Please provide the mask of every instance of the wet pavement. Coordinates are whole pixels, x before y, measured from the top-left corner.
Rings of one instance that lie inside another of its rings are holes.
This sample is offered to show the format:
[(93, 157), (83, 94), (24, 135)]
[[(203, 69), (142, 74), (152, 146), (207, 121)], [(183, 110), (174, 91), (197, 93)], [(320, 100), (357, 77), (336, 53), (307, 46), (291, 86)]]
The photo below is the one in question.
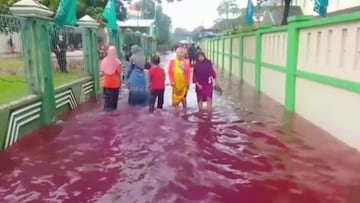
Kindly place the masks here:
[(147, 109), (128, 107), (126, 95), (122, 93), (118, 111), (112, 115), (101, 113), (102, 101), (92, 101), (61, 117), (62, 121), (34, 132), (0, 154), (0, 203), (15, 203), (61, 202), (68, 203), (92, 202), (107, 203), (275, 203), (360, 203), (360, 154), (299, 117), (284, 112), (281, 106), (263, 95), (255, 93), (253, 89), (245, 85), (240, 85), (235, 81), (230, 81), (227, 76), (221, 83), (225, 94), (214, 98), (215, 110), (210, 114), (197, 112), (195, 94), (193, 86), (188, 95), (189, 109), (178, 118), (170, 109), (170, 90), (166, 89), (166, 110), (149, 114)]

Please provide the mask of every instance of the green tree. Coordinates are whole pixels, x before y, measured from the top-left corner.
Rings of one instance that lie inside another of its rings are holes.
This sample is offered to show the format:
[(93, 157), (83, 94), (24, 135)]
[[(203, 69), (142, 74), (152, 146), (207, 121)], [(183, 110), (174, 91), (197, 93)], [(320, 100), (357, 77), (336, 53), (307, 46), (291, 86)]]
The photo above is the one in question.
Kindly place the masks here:
[(155, 15), (155, 11), (156, 3), (152, 0), (141, 0), (137, 2), (136, 1), (135, 5), (137, 9), (141, 11), (142, 15), (142, 18), (147, 19), (154, 19)]
[(199, 26), (195, 28), (192, 32), (192, 37), (193, 41), (200, 41), (200, 36), (201, 38), (200, 34), (201, 35), (203, 30), (205, 29), (204, 26)]
[(163, 12), (161, 5), (156, 5), (155, 1), (151, 0), (141, 0), (137, 2), (136, 1), (135, 7), (143, 13), (143, 18), (148, 19), (155, 19), (155, 31), (158, 44), (168, 44), (170, 41), (170, 36), (171, 18)]
[(229, 14), (233, 15), (239, 15), (241, 11), (237, 3), (236, 4), (236, 0), (224, 0), (218, 5), (217, 10), (218, 13), (220, 17), (221, 16), (225, 15), (226, 19), (229, 19)]
[(175, 43), (176, 43), (182, 40), (187, 40), (185, 39), (190, 38), (192, 37), (192, 33), (185, 29), (180, 27), (176, 28), (175, 28), (172, 34), (172, 42)]
[(169, 44), (170, 42), (170, 38), (171, 18), (167, 15), (162, 12), (162, 8), (163, 7), (159, 6), (157, 8), (157, 15), (155, 21), (156, 36), (157, 38), (158, 44)]

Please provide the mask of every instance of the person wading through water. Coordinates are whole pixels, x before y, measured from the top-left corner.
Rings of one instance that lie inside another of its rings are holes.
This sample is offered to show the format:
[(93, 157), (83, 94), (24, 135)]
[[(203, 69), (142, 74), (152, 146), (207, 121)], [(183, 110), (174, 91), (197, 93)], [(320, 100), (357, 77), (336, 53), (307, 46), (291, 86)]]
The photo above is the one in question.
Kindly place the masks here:
[(131, 105), (139, 105), (144, 106), (148, 105), (149, 101), (149, 94), (148, 85), (146, 79), (146, 74), (144, 70), (146, 62), (146, 59), (141, 49), (138, 45), (133, 45), (131, 48), (132, 55), (129, 60), (129, 66), (126, 79), (127, 79), (127, 87), (129, 88), (129, 92), (128, 103)]
[(169, 65), (168, 72), (169, 77), (172, 88), (172, 104), (175, 109), (175, 112), (178, 113), (179, 111), (179, 104), (182, 103), (184, 109), (188, 108), (187, 107), (187, 103), (186, 100), (187, 92), (189, 88), (190, 82), (191, 69), (189, 65), (186, 61), (184, 57), (185, 56), (185, 52), (183, 48), (178, 48), (176, 51), (176, 57), (178, 57), (174, 60), (171, 60)]
[(117, 56), (116, 48), (114, 46), (110, 46), (107, 53), (107, 56), (102, 60), (100, 69), (102, 74), (104, 75), (103, 87), (105, 103), (104, 104), (104, 110), (105, 112), (109, 112), (113, 111), (117, 109), (119, 91), (120, 87), (120, 75), (122, 70), (121, 69), (121, 63)]

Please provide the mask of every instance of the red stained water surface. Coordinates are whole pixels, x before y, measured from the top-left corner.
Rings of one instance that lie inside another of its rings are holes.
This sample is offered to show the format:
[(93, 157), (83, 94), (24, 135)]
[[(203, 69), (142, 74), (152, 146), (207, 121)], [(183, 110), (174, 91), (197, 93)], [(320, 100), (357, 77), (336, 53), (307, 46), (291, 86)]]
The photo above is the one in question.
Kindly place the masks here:
[(284, 113), (281, 106), (263, 95), (255, 93), (253, 89), (227, 80), (222, 80), (224, 95), (215, 97), (215, 109), (212, 114), (198, 113), (196, 109), (194, 89), (188, 93), (189, 110), (178, 118), (170, 111), (169, 90), (167, 90), (166, 111), (147, 114), (147, 109), (127, 107), (125, 93), (121, 96), (119, 110), (112, 115), (101, 113), (101, 101), (93, 101), (83, 105), (78, 109), (63, 116), (62, 121), (34, 132), (0, 154), (0, 203), (29, 203), (50, 202), (79, 203), (84, 202), (115, 203), (360, 203), (360, 154), (299, 117)]

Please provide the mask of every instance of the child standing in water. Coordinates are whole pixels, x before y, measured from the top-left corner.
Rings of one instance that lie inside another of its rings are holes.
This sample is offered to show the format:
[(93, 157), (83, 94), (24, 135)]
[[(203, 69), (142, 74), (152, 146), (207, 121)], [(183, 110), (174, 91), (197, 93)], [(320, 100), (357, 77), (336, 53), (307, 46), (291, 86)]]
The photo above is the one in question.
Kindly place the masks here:
[(153, 56), (151, 59), (151, 67), (149, 71), (149, 79), (150, 99), (150, 112), (154, 112), (156, 100), (157, 100), (157, 108), (162, 110), (164, 101), (165, 81), (165, 72), (163, 68), (159, 66), (160, 62), (160, 57), (158, 56)]

